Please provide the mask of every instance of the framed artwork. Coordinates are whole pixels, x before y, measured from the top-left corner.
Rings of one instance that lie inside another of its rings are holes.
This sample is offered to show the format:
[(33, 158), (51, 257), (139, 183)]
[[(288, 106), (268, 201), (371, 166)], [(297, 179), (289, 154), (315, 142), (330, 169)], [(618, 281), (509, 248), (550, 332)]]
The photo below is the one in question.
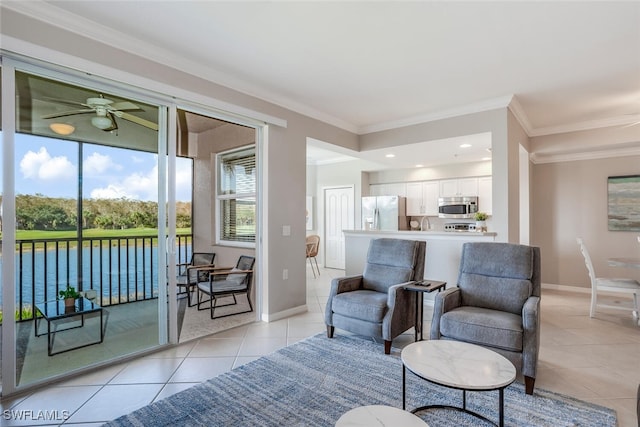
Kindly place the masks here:
[(307, 196), (306, 199), (306, 230), (312, 230), (313, 228), (313, 199), (311, 196)]
[(608, 227), (609, 231), (640, 231), (640, 175), (629, 175), (627, 176), (618, 176), (608, 177)]

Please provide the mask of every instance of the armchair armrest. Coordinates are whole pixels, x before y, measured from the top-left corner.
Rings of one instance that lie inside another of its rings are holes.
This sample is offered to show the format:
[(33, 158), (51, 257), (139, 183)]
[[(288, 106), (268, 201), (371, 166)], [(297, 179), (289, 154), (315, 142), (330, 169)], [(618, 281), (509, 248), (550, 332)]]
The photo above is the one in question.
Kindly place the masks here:
[(363, 276), (361, 275), (353, 275), (355, 276), (350, 276), (338, 278), (333, 279), (331, 283), (330, 296), (333, 296), (340, 293), (353, 291), (357, 290), (361, 287)]
[(523, 354), (522, 371), (523, 375), (534, 378), (536, 377), (537, 365), (539, 349), (540, 335), (540, 296), (531, 296), (526, 300), (522, 310), (523, 338)]
[(187, 264), (187, 270), (209, 270), (215, 267), (215, 265), (213, 264), (207, 264), (195, 265), (191, 265)]
[(440, 339), (440, 320), (443, 314), (461, 305), (461, 295), (459, 287), (453, 287), (441, 292), (435, 294), (433, 314), (430, 335), (430, 340), (435, 340)]
[(383, 339), (390, 340), (395, 336), (399, 335), (410, 327), (415, 326), (415, 298), (417, 298), (417, 293), (403, 288), (411, 282), (407, 282), (389, 286), (387, 296), (387, 304), (388, 310), (383, 320)]
[(209, 273), (210, 277), (212, 276), (223, 275), (238, 274), (251, 273), (254, 271), (252, 270), (233, 270), (235, 271), (227, 270), (226, 269), (223, 271), (213, 271)]

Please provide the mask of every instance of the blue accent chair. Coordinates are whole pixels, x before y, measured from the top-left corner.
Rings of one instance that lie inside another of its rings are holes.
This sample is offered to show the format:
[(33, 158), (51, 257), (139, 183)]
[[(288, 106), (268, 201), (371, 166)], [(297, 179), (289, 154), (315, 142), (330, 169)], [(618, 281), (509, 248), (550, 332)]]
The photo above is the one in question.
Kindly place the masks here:
[(386, 238), (371, 240), (363, 274), (333, 279), (326, 307), (325, 320), (327, 327), (327, 336), (332, 339), (335, 328), (384, 340), (384, 354), (390, 354), (392, 340), (415, 325), (415, 304), (416, 292), (408, 291), (402, 287), (409, 281), (423, 280), (426, 242)]
[(508, 243), (488, 242), (472, 242), (463, 245), (457, 286), (436, 294), (430, 336), (430, 340), (445, 339), (462, 341), (487, 347), (508, 358), (524, 376), (526, 394), (533, 394), (537, 367), (540, 337), (540, 311), (541, 277), (540, 250), (536, 247)]

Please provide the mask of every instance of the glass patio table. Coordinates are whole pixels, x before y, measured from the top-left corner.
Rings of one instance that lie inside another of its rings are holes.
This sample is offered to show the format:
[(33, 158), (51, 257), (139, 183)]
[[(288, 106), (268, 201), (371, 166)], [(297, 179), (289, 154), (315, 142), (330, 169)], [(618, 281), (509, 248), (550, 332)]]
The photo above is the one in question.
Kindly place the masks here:
[[(57, 300), (41, 302), (35, 305), (36, 309), (35, 332), (36, 338), (47, 334), (48, 346), (48, 355), (51, 356), (91, 345), (102, 343), (104, 338), (103, 319), (103, 309), (97, 304), (83, 297), (76, 299), (74, 307), (65, 307), (64, 300)], [(56, 333), (84, 327), (85, 325), (85, 316), (93, 313), (98, 313), (100, 318), (99, 326), (100, 328), (99, 340), (96, 341), (86, 342), (71, 346), (59, 351), (53, 351), (53, 347)], [(63, 321), (72, 321), (73, 326), (67, 327), (63, 329), (58, 329), (57, 324)], [(39, 333), (39, 326), (43, 318), (47, 323), (47, 329), (46, 333)], [(75, 317), (80, 317), (80, 323), (76, 325)]]

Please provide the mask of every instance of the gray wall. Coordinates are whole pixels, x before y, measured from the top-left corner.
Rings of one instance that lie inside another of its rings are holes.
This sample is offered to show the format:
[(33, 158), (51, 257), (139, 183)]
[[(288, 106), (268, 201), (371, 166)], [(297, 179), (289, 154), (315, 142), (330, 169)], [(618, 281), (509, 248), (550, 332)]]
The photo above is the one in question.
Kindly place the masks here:
[(628, 269), (609, 267), (605, 261), (609, 257), (640, 256), (640, 246), (636, 239), (640, 232), (609, 231), (607, 223), (607, 176), (640, 174), (640, 155), (633, 156), (539, 164), (533, 166), (532, 221), (531, 243), (540, 247), (543, 259), (542, 278), (543, 282), (570, 286), (589, 287), (589, 279), (583, 258), (576, 242), (576, 237), (582, 237), (590, 253), (595, 271), (599, 276), (622, 277), (638, 277), (638, 272)]

